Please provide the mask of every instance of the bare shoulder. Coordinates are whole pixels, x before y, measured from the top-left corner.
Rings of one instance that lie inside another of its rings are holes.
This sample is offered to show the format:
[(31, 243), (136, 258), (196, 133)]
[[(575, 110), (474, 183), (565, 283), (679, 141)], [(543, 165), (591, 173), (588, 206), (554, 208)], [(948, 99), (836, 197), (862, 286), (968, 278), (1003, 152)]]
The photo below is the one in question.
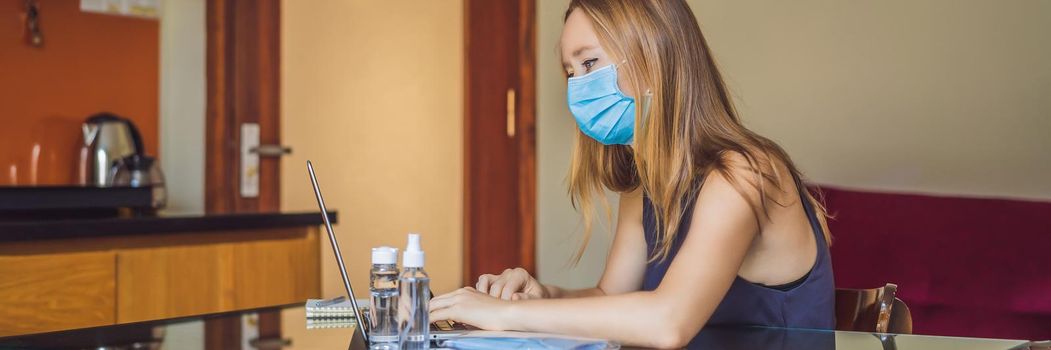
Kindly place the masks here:
[(754, 221), (754, 217), (752, 205), (762, 199), (761, 192), (754, 186), (750, 185), (754, 176), (747, 160), (742, 154), (728, 156), (722, 167), (714, 167), (704, 175), (703, 182), (698, 192), (693, 211), (694, 221), (709, 221), (707, 219), (725, 220), (733, 218), (749, 218), (749, 221)]
[[(694, 236), (736, 241), (740, 240), (749, 241), (758, 234), (760, 227), (753, 204), (761, 198), (760, 192), (750, 185), (745, 185), (750, 174), (745, 167), (734, 166), (718, 170), (713, 169), (706, 174), (702, 185), (697, 193), (690, 221), (690, 232), (687, 240)], [(734, 161), (744, 161), (742, 157)]]
[(752, 156), (737, 151), (727, 151), (722, 153), (718, 163), (713, 165), (707, 172), (701, 191), (705, 191), (709, 187), (731, 189), (747, 202), (756, 214), (761, 214), (761, 209), (778, 207), (769, 205), (775, 203), (782, 207), (791, 204), (796, 196), (792, 194), (796, 191), (794, 178), (787, 164), (783, 161), (764, 152), (758, 151), (751, 152)]

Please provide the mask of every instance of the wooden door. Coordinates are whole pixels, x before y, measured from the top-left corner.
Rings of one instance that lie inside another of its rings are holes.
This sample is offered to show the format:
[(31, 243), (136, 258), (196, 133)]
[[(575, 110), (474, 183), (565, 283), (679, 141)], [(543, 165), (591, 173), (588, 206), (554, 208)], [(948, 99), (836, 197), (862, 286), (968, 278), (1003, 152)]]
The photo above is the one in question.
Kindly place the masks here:
[(522, 267), (534, 273), (535, 221), (535, 78), (534, 74), (535, 18), (535, 0), (465, 0), (465, 90), (465, 241), (464, 283), (471, 286), (482, 273), (499, 273), (505, 268)]
[[(251, 123), (259, 127), (254, 131), (260, 145), (280, 145), (279, 105), (280, 93), (280, 0), (207, 0), (207, 101), (206, 124), (206, 212), (211, 213), (232, 213), (276, 211), (280, 209), (279, 186), (280, 158), (263, 156), (252, 166), (245, 166), (244, 126)], [(206, 322), (205, 344), (207, 349), (240, 349), (241, 320), (237, 318), (214, 318)], [(280, 338), (280, 313), (272, 312), (259, 314), (259, 339)], [(244, 173), (257, 174), (255, 192), (246, 196)]]
[(258, 143), (262, 145), (280, 145), (279, 105), (280, 91), (280, 0), (207, 0), (207, 77), (206, 166), (206, 210), (210, 213), (225, 213), (277, 211), (280, 205), (279, 192), (280, 156), (258, 156), (258, 166), (247, 171), (258, 172), (258, 190), (256, 195), (246, 195), (242, 188), (243, 158), (245, 154), (243, 147), (244, 125), (249, 124), (258, 125)]

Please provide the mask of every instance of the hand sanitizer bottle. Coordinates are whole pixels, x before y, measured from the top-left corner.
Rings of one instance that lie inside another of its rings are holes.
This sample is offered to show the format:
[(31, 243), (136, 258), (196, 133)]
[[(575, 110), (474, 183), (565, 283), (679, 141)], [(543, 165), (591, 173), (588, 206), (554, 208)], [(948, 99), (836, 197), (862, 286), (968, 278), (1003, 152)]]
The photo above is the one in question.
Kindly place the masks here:
[(398, 306), (399, 294), (398, 285), (399, 273), (396, 263), (398, 249), (390, 247), (378, 247), (372, 249), (372, 267), (370, 275), (370, 307), (371, 315), (369, 327), (369, 345), (371, 350), (397, 350), (399, 346)]
[(402, 350), (428, 349), (430, 343), (429, 326), (429, 302), (430, 296), (429, 277), (423, 268), (424, 264), (424, 254), (420, 246), (420, 236), (411, 232), (408, 236), (408, 244), (403, 254), (403, 271), (400, 280), (400, 320), (401, 328), (400, 333)]

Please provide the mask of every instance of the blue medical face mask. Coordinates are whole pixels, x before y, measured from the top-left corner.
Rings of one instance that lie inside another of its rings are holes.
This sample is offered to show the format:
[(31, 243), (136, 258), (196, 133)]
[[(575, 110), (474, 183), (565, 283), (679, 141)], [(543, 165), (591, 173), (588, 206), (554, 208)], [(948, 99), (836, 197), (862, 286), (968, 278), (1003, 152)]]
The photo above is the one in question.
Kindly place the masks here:
[(619, 90), (616, 66), (611, 64), (579, 77), (568, 78), (567, 89), (567, 99), (570, 110), (583, 133), (605, 145), (629, 145), (633, 142), (635, 122), (635, 99), (625, 95)]

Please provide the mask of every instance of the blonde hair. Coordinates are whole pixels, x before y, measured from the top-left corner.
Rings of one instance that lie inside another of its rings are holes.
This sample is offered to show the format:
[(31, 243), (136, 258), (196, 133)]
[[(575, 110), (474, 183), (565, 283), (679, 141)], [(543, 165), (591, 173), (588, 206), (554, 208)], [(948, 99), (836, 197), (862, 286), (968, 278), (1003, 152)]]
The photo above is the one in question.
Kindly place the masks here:
[[(667, 257), (688, 203), (693, 200), (706, 174), (714, 171), (725, 177), (745, 199), (749, 197), (744, 186), (750, 186), (760, 194), (759, 201), (748, 200), (759, 223), (768, 218), (767, 200), (782, 206), (770, 189), (784, 193), (778, 164), (783, 164), (790, 172), (797, 187), (804, 190), (800, 174), (784, 150), (774, 142), (749, 130), (742, 125), (693, 12), (683, 0), (572, 0), (565, 17), (579, 9), (591, 20), (601, 44), (614, 62), (630, 62), (618, 68), (636, 91), (649, 87), (649, 103), (636, 103), (636, 125), (633, 146), (616, 145), (606, 146), (578, 131), (569, 176), (569, 193), (573, 204), (584, 216), (584, 242), (573, 259), (578, 262), (591, 235), (594, 197), (602, 195), (604, 189), (625, 193), (641, 189), (651, 200), (657, 223), (657, 244), (650, 261), (661, 260)], [(744, 157), (753, 176), (747, 179), (735, 178), (729, 156), (734, 153)], [(826, 242), (830, 242), (823, 207), (805, 190), (825, 232)]]

